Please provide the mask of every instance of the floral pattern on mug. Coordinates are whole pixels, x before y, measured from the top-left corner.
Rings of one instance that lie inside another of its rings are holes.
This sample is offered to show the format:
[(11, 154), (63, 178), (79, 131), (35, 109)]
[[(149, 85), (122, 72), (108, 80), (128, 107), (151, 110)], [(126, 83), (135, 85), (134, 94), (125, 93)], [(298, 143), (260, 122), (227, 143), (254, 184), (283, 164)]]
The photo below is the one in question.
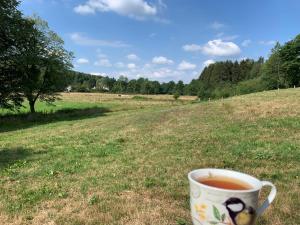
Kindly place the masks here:
[(229, 225), (233, 225), (231, 221), (232, 220), (228, 218), (225, 213), (221, 214), (219, 209), (215, 206), (213, 205), (212, 211), (213, 209), (214, 220), (208, 222), (211, 223), (209, 224), (216, 225), (222, 224)]
[[(209, 224), (216, 225), (234, 225), (231, 220), (231, 219), (227, 217), (225, 213), (220, 213), (220, 211), (217, 207), (213, 205), (212, 207), (212, 211), (214, 218), (209, 221)], [(199, 222), (203, 222), (207, 220), (207, 217), (206, 212), (208, 208), (209, 207), (205, 204), (195, 204), (195, 209), (199, 217)]]
[(206, 213), (207, 205), (205, 204), (195, 204), (195, 209), (198, 214), (201, 221), (205, 220), (206, 218)]

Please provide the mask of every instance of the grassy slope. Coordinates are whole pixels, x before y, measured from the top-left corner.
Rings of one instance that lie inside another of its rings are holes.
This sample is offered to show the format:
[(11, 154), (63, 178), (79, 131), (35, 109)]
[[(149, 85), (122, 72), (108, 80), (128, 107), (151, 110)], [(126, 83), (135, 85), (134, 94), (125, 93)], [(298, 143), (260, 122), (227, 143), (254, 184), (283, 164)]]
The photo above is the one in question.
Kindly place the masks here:
[(64, 101), (59, 103), (63, 109), (66, 105), (70, 108), (103, 107), (107, 111), (98, 111), (93, 108), (90, 116), (84, 116), (86, 111), (77, 112), (70, 118), (65, 114), (58, 113), (42, 122), (15, 117), (6, 119), (19, 129), (15, 129), (2, 119), (0, 138), (0, 221), (4, 224), (124, 224), (159, 224), (163, 225), (178, 224), (190, 224), (187, 174), (191, 169), (207, 167), (230, 168), (248, 173), (265, 180), (272, 180), (279, 189), (278, 197), (273, 205), (259, 221), (260, 225), (266, 224), (279, 225), (283, 224), (294, 225), (300, 224), (300, 193), (299, 189), (300, 159), (300, 89), (291, 89), (247, 95), (224, 100), (197, 104), (185, 104), (162, 100), (136, 101), (128, 99), (121, 100), (96, 98), (88, 95), (72, 95), (64, 96)]

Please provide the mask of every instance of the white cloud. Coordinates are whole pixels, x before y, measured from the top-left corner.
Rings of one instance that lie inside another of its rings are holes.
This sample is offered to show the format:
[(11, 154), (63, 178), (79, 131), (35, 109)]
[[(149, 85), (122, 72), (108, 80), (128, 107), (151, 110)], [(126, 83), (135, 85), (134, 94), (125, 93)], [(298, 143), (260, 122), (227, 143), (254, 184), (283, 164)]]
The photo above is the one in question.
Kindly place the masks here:
[(112, 65), (108, 59), (101, 59), (97, 61), (93, 64), (96, 66), (109, 67), (113, 66)]
[(152, 17), (157, 15), (158, 11), (157, 7), (155, 5), (151, 4), (144, 0), (88, 0), (87, 2), (81, 5), (75, 6), (74, 11), (80, 14), (92, 14), (96, 12), (96, 11), (103, 12), (114, 12), (120, 15), (126, 16), (137, 19), (141, 20), (147, 17)]
[(89, 73), (92, 75), (101, 76), (108, 76), (106, 73), (94, 72)]
[(227, 42), (223, 41), (220, 39), (215, 39), (217, 40), (212, 40), (203, 46), (202, 51), (205, 54), (215, 56), (227, 56), (236, 55), (240, 53), (241, 51), (239, 47), (239, 46), (232, 42)]
[(109, 41), (105, 40), (97, 39), (90, 38), (80, 33), (72, 33), (70, 36), (71, 40), (75, 43), (79, 45), (90, 46), (97, 46), (110, 47), (119, 48), (128, 47), (130, 46), (120, 41)]
[(79, 64), (88, 64), (89, 62), (89, 60), (85, 58), (79, 58), (76, 62)]
[(152, 60), (152, 63), (162, 65), (169, 65), (174, 63), (173, 60), (171, 60), (163, 56), (156, 56), (158, 57), (154, 57)]
[(207, 67), (211, 64), (215, 63), (215, 61), (210, 59), (211, 60), (207, 60), (202, 64), (206, 67)]
[(177, 80), (184, 75), (184, 73), (183, 71), (173, 70), (172, 69), (163, 67), (163, 68), (156, 69), (152, 70), (147, 70), (139, 71), (137, 75), (137, 77), (145, 77), (156, 80)]
[(161, 69), (154, 71), (151, 75), (150, 73), (150, 77), (160, 79), (158, 78), (163, 78), (172, 77), (175, 71), (172, 70), (168, 68), (161, 68)]
[(128, 56), (127, 54), (127, 59), (134, 61), (140, 60), (139, 59), (139, 57), (137, 55), (133, 54), (129, 54)]
[(196, 65), (183, 60), (178, 66), (178, 70), (194, 70), (196, 67)]
[(244, 47), (248, 47), (251, 43), (252, 41), (249, 39), (245, 40), (240, 44)]
[(95, 9), (89, 5), (79, 5), (75, 7), (74, 10), (77, 13), (83, 15), (89, 14), (93, 14), (95, 13)]
[(135, 69), (130, 69), (122, 71), (117, 71), (116, 74), (120, 74), (125, 76), (131, 79), (136, 79), (142, 77), (147, 78), (153, 80), (157, 80), (163, 82), (167, 82), (172, 80), (175, 81), (182, 80), (186, 82), (190, 82), (191, 79), (200, 74), (199, 72), (195, 72), (194, 70), (180, 70), (174, 69), (167, 67), (154, 67), (153, 64), (144, 64), (143, 66), (134, 68)]
[(190, 45), (185, 45), (182, 47), (184, 51), (191, 52), (201, 51), (202, 47), (200, 45), (194, 44), (188, 44)]
[(114, 65), (119, 68), (124, 68), (125, 66), (126, 65), (122, 62), (119, 62)]
[(136, 68), (136, 65), (133, 63), (129, 63), (127, 66), (127, 68), (132, 70)]
[(218, 30), (225, 27), (225, 25), (219, 22), (215, 21), (216, 22), (214, 22), (209, 26), (213, 29), (216, 30)]
[(268, 40), (270, 41), (260, 41), (259, 44), (266, 45), (275, 45), (276, 43), (276, 41), (272, 40)]

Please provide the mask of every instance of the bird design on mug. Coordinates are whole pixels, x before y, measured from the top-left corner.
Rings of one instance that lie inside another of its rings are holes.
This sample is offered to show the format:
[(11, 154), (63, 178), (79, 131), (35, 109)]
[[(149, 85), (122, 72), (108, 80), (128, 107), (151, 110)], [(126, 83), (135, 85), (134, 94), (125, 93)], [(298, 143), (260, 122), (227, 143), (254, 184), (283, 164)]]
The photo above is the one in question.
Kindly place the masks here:
[(224, 204), (234, 225), (251, 225), (254, 223), (255, 217), (255, 210), (250, 206), (247, 207), (246, 205), (241, 199), (237, 198), (229, 198)]

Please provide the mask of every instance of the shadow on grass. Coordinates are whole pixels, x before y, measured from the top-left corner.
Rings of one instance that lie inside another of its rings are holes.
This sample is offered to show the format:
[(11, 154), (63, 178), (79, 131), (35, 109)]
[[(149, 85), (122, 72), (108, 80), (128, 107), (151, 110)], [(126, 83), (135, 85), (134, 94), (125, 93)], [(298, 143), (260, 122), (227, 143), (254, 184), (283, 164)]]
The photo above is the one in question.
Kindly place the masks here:
[(0, 117), (0, 132), (15, 131), (13, 130), (23, 129), (35, 126), (54, 122), (65, 121), (79, 120), (81, 119), (92, 118), (106, 115), (104, 114), (111, 111), (107, 108), (99, 107), (93, 107), (91, 108), (82, 108), (84, 109), (72, 108), (59, 110), (52, 112), (39, 112), (32, 114), (28, 113), (12, 114), (8, 114)]
[(17, 162), (21, 162), (26, 159), (31, 155), (29, 150), (21, 148), (8, 149), (6, 148), (4, 149), (0, 149), (0, 170), (1, 170), (10, 166), (11, 165), (16, 163)]

